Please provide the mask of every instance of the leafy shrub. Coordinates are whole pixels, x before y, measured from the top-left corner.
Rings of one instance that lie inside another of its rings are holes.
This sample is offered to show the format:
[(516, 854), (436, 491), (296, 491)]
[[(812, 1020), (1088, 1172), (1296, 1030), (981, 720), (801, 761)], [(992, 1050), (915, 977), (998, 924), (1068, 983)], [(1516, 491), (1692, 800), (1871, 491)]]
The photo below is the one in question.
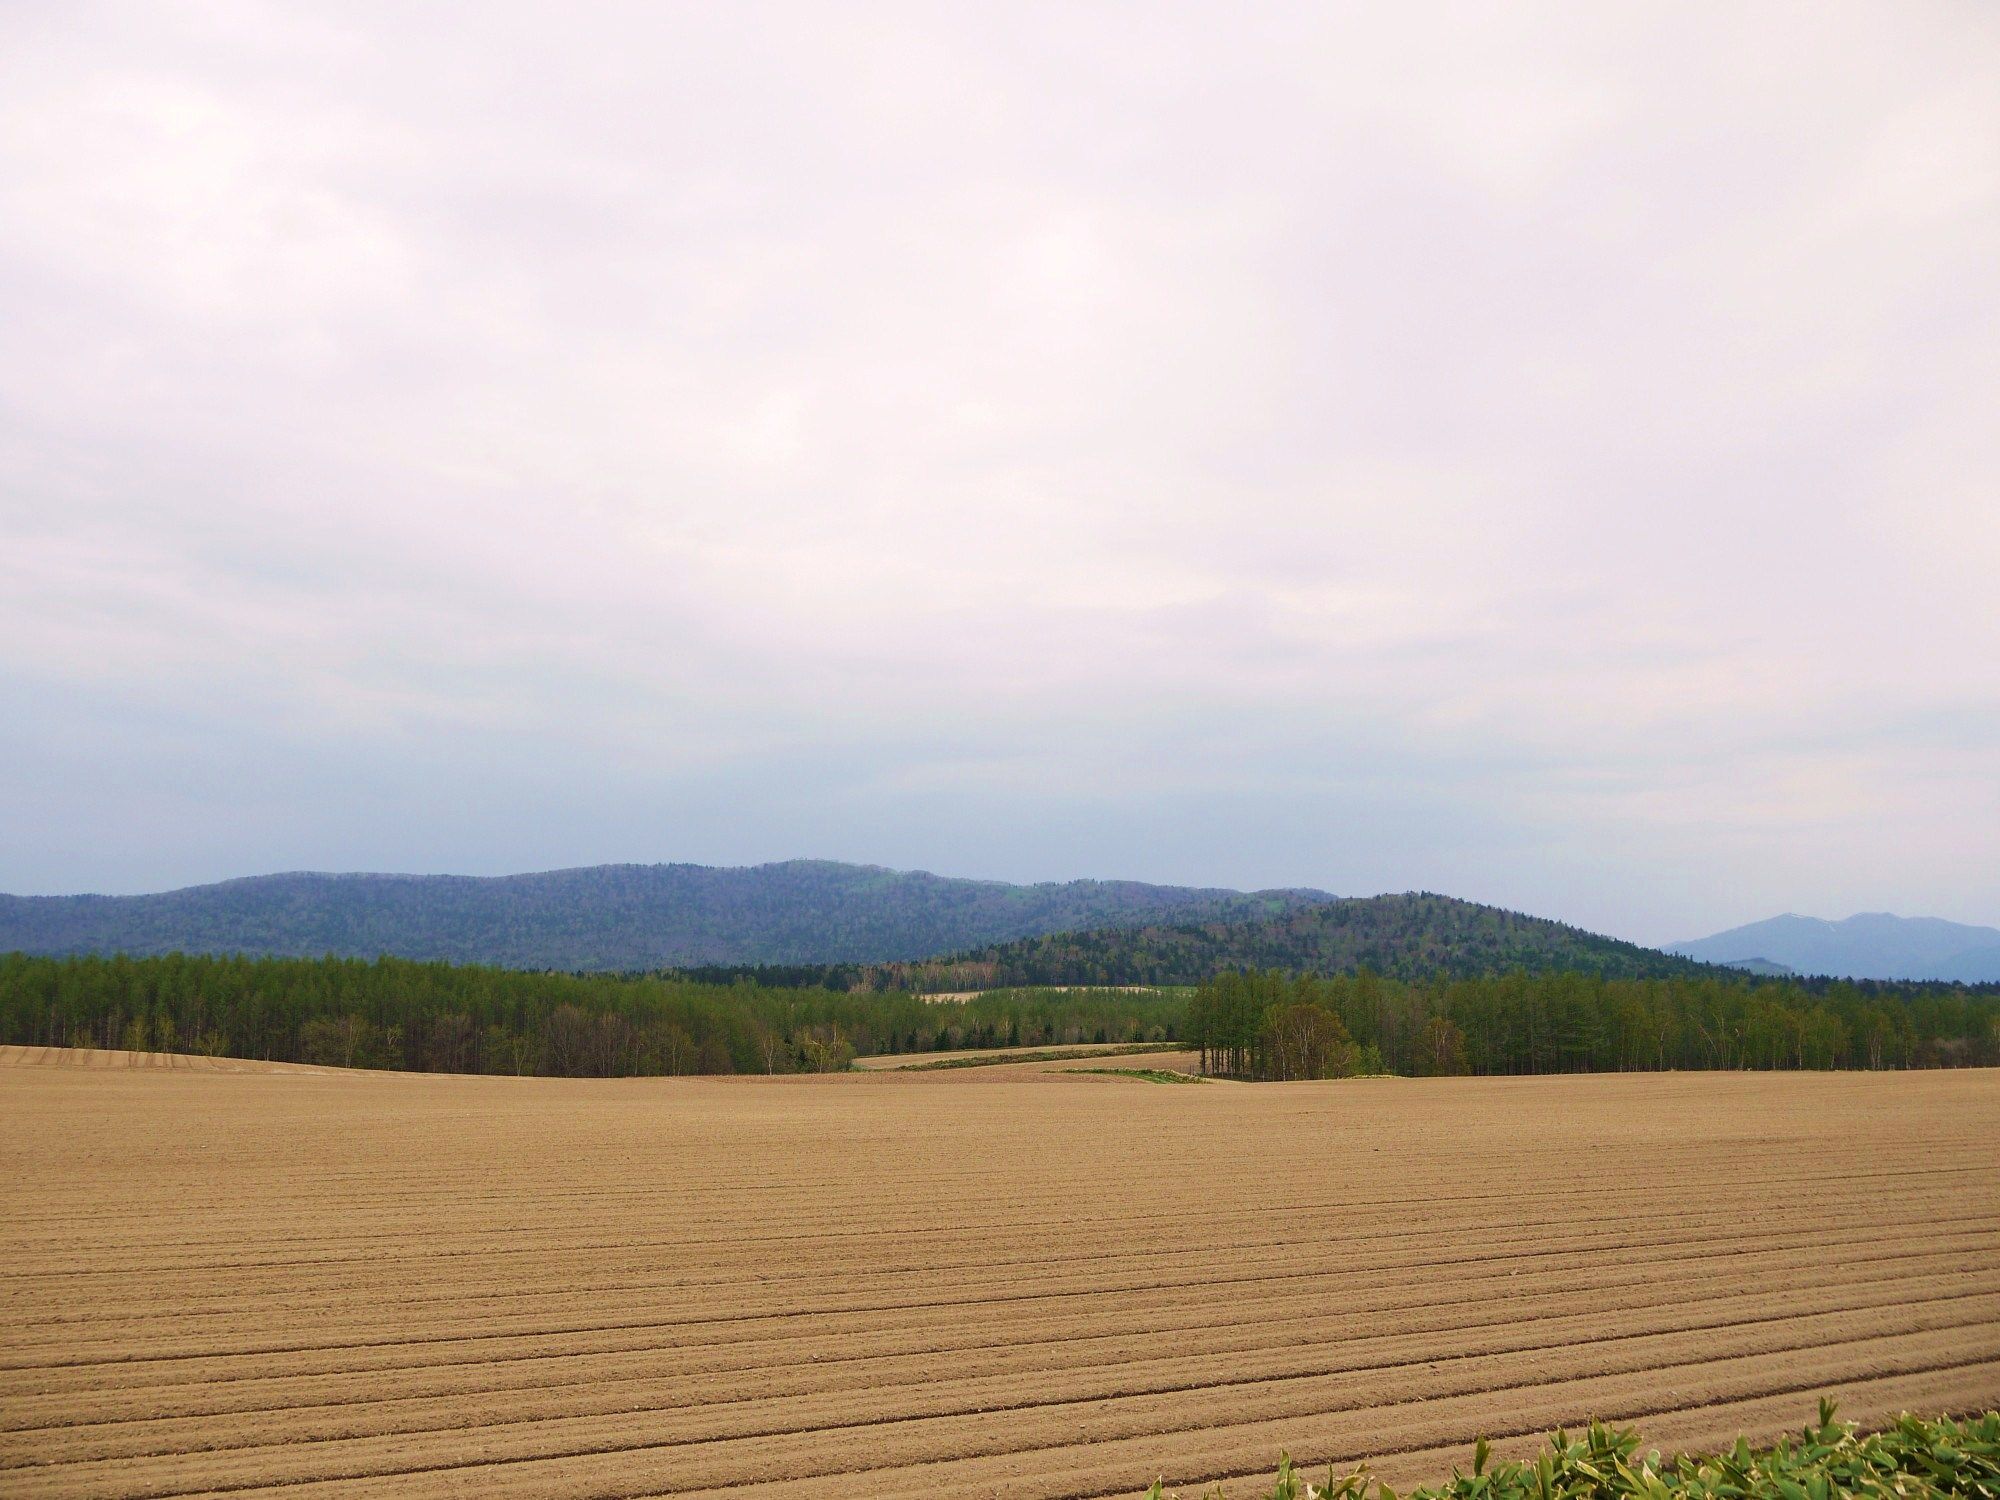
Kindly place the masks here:
[[(1833, 1403), (1821, 1400), (1817, 1426), (1767, 1449), (1754, 1450), (1742, 1438), (1725, 1454), (1664, 1460), (1656, 1449), (1640, 1458), (1636, 1434), (1593, 1423), (1580, 1439), (1558, 1430), (1545, 1450), (1530, 1462), (1506, 1461), (1490, 1468), (1487, 1440), (1478, 1440), (1470, 1475), (1456, 1470), (1448, 1482), (1415, 1490), (1405, 1500), (1721, 1500), (1917, 1500), (1951, 1495), (2000, 1500), (2000, 1412), (1960, 1421), (1903, 1416), (1884, 1431), (1863, 1435), (1855, 1424), (1835, 1422)], [(1305, 1481), (1286, 1456), (1266, 1500), (1369, 1500), (1399, 1500), (1392, 1488), (1372, 1481), (1365, 1468), (1337, 1479), (1331, 1470), (1321, 1486)], [(1168, 1492), (1156, 1481), (1147, 1500), (1164, 1500)]]

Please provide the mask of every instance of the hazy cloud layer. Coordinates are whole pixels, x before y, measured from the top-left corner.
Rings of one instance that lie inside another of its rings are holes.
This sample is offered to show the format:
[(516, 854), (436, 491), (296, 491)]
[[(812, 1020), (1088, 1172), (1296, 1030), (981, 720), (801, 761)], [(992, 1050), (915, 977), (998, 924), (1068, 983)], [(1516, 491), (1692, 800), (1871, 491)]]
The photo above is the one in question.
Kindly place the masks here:
[(1020, 878), (1095, 874), (1368, 891), (1423, 885), (1662, 941), (1782, 910), (1896, 909), (2000, 921), (2000, 12), (1985, 4), (1446, 7), (289, 6), (17, 4), (0, 11), (0, 681), (0, 888), (134, 890), (279, 867), (509, 870), (622, 858), (738, 862), (806, 853)]

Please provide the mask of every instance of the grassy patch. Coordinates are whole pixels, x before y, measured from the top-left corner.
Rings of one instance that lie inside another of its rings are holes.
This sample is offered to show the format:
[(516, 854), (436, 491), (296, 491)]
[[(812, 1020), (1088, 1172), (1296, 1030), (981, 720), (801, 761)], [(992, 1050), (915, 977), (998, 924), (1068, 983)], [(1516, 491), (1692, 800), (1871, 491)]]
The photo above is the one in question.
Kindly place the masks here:
[[(1725, 1454), (1664, 1460), (1656, 1449), (1640, 1456), (1637, 1435), (1594, 1423), (1580, 1439), (1558, 1431), (1534, 1460), (1488, 1466), (1488, 1443), (1478, 1440), (1470, 1474), (1455, 1470), (1447, 1482), (1414, 1490), (1404, 1500), (1765, 1500), (1925, 1500), (1942, 1497), (2000, 1500), (2000, 1412), (1960, 1421), (1903, 1416), (1885, 1431), (1863, 1436), (1855, 1424), (1835, 1422), (1832, 1402), (1821, 1401), (1818, 1425), (1766, 1449), (1753, 1449), (1742, 1439)], [(1309, 1483), (1285, 1457), (1266, 1500), (1369, 1500), (1397, 1500), (1396, 1493), (1361, 1470), (1337, 1479), (1330, 1469), (1323, 1484)], [(1170, 1493), (1156, 1482), (1148, 1500), (1162, 1500)]]
[(906, 1064), (889, 1071), (912, 1071), (972, 1067), (1043, 1061), (1062, 1061), (1188, 1050), (1183, 1042), (1137, 1043), (1113, 1048), (1089, 1047), (1014, 1050), (971, 1056), (944, 1058), (922, 1063)]
[(1171, 1070), (1143, 1068), (1081, 1068), (1063, 1070), (1072, 1073), (1135, 1078), (1154, 1083), (1171, 1084), (1202, 1083), (1208, 1081), (1199, 1077)]

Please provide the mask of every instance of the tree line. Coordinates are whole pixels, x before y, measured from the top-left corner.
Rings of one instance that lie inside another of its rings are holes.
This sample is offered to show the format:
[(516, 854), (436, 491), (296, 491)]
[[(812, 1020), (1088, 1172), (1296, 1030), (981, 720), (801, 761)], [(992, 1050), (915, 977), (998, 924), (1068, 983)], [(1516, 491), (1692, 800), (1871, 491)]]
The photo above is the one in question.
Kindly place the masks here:
[(1711, 973), (1688, 978), (1624, 979), (1574, 973), (1525, 973), (1461, 980), (1400, 980), (1369, 973), (1320, 977), (1245, 972), (1214, 978), (1191, 992), (1015, 989), (938, 1002), (905, 992), (700, 982), (680, 975), (588, 976), (397, 960), (164, 957), (41, 957), (0, 955), (0, 1043), (205, 1053), (339, 1066), (571, 1076), (790, 1072), (844, 1068), (854, 1056), (989, 1047), (1179, 1040), (1201, 1049), (1206, 1070), (1246, 1077), (1309, 1078), (1371, 1072), (1496, 1074), (1683, 1069), (1893, 1068), (2000, 1065), (2000, 987), (1780, 981)]
[(1829, 982), (1804, 984), (1732, 977), (1622, 979), (1574, 973), (1508, 975), (1446, 982), (1405, 982), (1365, 972), (1324, 978), (1248, 973), (1223, 975), (1199, 986), (1188, 1006), (1185, 1038), (1201, 1052), (1203, 1071), (1266, 1079), (1320, 1078), (1382, 1072), (1427, 1075), (1730, 1069), (1878, 1069), (2000, 1065), (2000, 987)]
[(798, 1072), (844, 1068), (857, 1055), (980, 1047), (1169, 1040), (1176, 1036), (1186, 1007), (1182, 996), (1026, 990), (934, 1003), (909, 994), (700, 983), (671, 975), (613, 976), (548, 973), (394, 959), (202, 957), (49, 957), (0, 955), (0, 1043), (200, 1053), (330, 1065), (432, 1071), (592, 1076)]

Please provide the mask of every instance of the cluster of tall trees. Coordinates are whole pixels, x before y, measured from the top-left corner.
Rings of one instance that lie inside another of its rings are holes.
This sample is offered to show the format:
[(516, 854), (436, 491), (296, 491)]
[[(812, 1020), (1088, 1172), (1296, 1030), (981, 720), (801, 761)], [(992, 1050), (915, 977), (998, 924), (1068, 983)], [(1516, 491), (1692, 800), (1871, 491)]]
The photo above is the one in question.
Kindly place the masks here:
[(939, 1003), (908, 995), (697, 983), (671, 976), (621, 977), (543, 973), (398, 960), (164, 957), (51, 958), (0, 955), (0, 1042), (202, 1053), (321, 1064), (416, 1070), (590, 1076), (804, 1071), (843, 1068), (855, 1055), (984, 1046), (1171, 1039), (1180, 1025), (1185, 1000), (1171, 995), (1024, 991)]
[(1385, 1071), (1418, 1075), (1505, 1074), (1684, 1069), (1870, 1069), (2000, 1065), (2000, 989), (1854, 983), (1798, 984), (1717, 976), (1659, 979), (1615, 979), (1573, 973), (1509, 975), (1447, 982), (1405, 982), (1364, 973), (1326, 978), (1260, 974), (1226, 974), (1199, 987), (1189, 1005), (1184, 1036), (1202, 1052), (1204, 1070), (1247, 1077), (1296, 1079)]

